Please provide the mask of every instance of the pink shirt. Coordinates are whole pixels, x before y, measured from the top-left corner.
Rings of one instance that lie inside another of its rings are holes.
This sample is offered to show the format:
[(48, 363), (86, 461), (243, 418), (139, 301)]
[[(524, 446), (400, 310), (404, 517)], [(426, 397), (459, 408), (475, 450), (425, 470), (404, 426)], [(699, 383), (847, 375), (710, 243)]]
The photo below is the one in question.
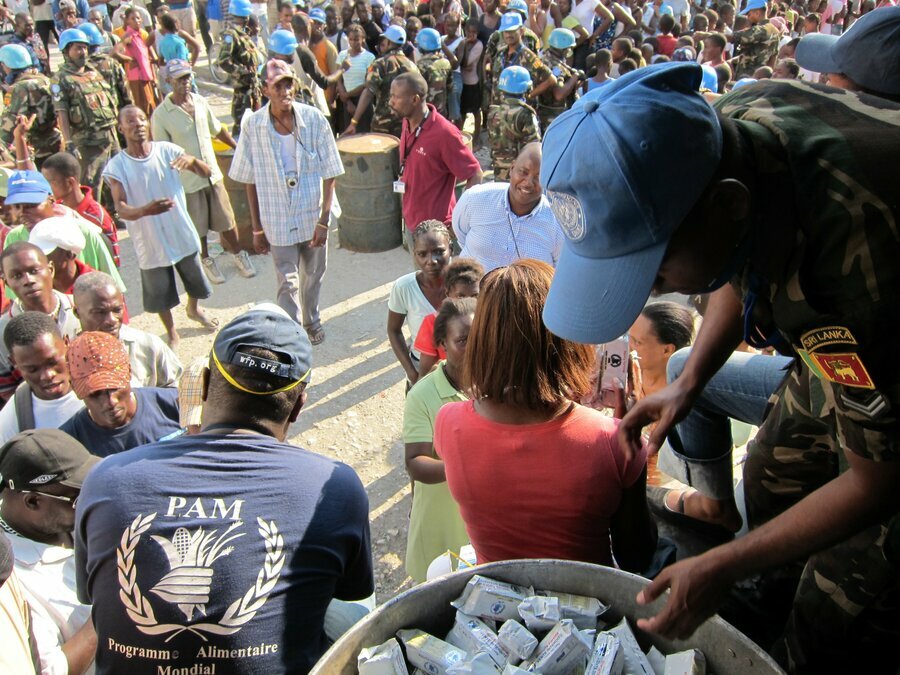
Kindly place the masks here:
[(125, 36), (133, 38), (130, 45), (126, 46), (126, 53), (133, 59), (127, 65), (127, 78), (132, 81), (136, 80), (141, 81), (152, 81), (153, 79), (149, 49), (141, 33), (137, 32), (133, 28), (128, 27), (125, 32)]
[(444, 462), (449, 490), (458, 504), (479, 563), (522, 558), (556, 558), (610, 565), (609, 521), (619, 507), (624, 489), (634, 484), (647, 462), (644, 452), (627, 463), (615, 440), (618, 421), (577, 404), (566, 414), (548, 422), (528, 425), (505, 425), (486, 420), (475, 411), (473, 401), (446, 404), (437, 415), (434, 432), (434, 449)]

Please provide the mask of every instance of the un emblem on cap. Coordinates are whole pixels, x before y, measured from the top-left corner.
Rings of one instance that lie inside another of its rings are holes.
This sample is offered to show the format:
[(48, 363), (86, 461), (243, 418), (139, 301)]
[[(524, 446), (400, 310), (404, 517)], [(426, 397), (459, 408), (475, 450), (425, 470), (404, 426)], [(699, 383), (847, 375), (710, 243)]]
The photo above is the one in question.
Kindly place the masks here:
[(567, 193), (547, 190), (546, 194), (553, 213), (568, 239), (574, 242), (580, 241), (585, 236), (585, 223), (584, 214), (579, 200), (574, 196)]

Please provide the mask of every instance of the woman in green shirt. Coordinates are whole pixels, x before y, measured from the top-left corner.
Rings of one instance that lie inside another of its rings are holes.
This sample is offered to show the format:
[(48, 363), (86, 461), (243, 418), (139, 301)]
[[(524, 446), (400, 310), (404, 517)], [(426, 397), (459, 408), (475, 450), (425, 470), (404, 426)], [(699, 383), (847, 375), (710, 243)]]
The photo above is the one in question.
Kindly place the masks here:
[(406, 571), (416, 582), (424, 582), (429, 564), (437, 557), (449, 550), (456, 552), (469, 541), (459, 510), (448, 490), (442, 461), (436, 457), (433, 448), (433, 433), (434, 421), (440, 408), (446, 403), (466, 400), (467, 396), (460, 390), (459, 384), (468, 336), (477, 303), (474, 297), (444, 300), (434, 323), (434, 342), (446, 351), (447, 357), (436, 369), (418, 381), (408, 393), (405, 406), (403, 432), (407, 471), (415, 483), (407, 542)]

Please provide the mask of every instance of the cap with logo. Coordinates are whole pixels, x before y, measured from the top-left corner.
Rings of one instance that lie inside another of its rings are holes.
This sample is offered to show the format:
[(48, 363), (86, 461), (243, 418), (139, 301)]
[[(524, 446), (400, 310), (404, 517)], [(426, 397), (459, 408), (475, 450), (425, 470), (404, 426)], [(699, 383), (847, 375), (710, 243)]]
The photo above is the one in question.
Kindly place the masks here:
[(518, 13), (512, 12), (508, 12), (502, 15), (499, 27), (499, 32), (506, 32), (520, 29), (523, 25), (522, 17)]
[(87, 474), (100, 458), (90, 454), (82, 444), (70, 435), (57, 429), (44, 428), (20, 432), (0, 447), (0, 487), (15, 490), (33, 490), (51, 484), (59, 484), (80, 489)]
[(170, 81), (176, 80), (182, 77), (193, 73), (192, 67), (188, 61), (181, 59), (172, 59), (167, 62), (164, 69), (165, 78)]
[(82, 332), (70, 344), (67, 351), (67, 359), (73, 389), (78, 398), (83, 400), (95, 392), (110, 389), (122, 389), (130, 385), (131, 377), (131, 365), (127, 350), (117, 338), (107, 333), (96, 331)]
[(286, 78), (295, 79), (295, 73), (289, 64), (279, 59), (270, 59), (265, 66), (265, 81), (268, 86), (272, 86), (279, 81)]
[(893, 96), (900, 94), (900, 7), (883, 7), (864, 14), (845, 32), (840, 36), (817, 33), (804, 36), (797, 45), (795, 57), (800, 67), (819, 73), (842, 73), (862, 87), (870, 91)]
[(32, 170), (14, 171), (8, 182), (6, 204), (40, 204), (50, 197), (52, 193), (50, 185), (40, 172)]
[(584, 96), (551, 124), (544, 137), (541, 183), (566, 239), (543, 314), (546, 327), (563, 338), (584, 343), (603, 343), (626, 333), (648, 297), (671, 236), (705, 190), (721, 158), (722, 132), (715, 112), (698, 91), (703, 74), (699, 64), (667, 63), (640, 68)]
[(395, 44), (401, 45), (405, 44), (407, 37), (405, 29), (399, 26), (391, 25), (386, 29), (382, 35), (382, 37), (387, 39)]
[[(308, 382), (311, 375), (312, 347), (305, 330), (282, 309), (272, 303), (264, 303), (255, 306), (230, 322), (219, 331), (213, 344), (212, 359), (218, 371), (233, 387), (247, 393), (257, 395), (271, 395), (292, 389), (303, 382)], [(240, 375), (234, 376), (224, 368), (225, 364), (235, 366), (256, 378), (271, 377), (286, 382), (283, 386), (267, 391), (253, 390), (237, 381)], [(279, 361), (263, 358), (248, 352), (249, 347), (273, 352), (280, 357)]]
[(46, 255), (56, 249), (60, 248), (78, 255), (83, 251), (86, 245), (86, 239), (77, 220), (71, 216), (54, 216), (41, 221), (31, 230), (28, 241), (42, 250)]
[(740, 12), (742, 15), (746, 15), (751, 11), (760, 9), (765, 10), (767, 6), (767, 0), (748, 0), (748, 2), (744, 9)]
[(500, 91), (516, 95), (523, 94), (530, 90), (532, 86), (532, 81), (529, 72), (523, 66), (508, 66), (501, 72), (497, 86)]
[(326, 12), (322, 9), (317, 7), (313, 9), (309, 12), (309, 16), (310, 20), (323, 24), (327, 22)]

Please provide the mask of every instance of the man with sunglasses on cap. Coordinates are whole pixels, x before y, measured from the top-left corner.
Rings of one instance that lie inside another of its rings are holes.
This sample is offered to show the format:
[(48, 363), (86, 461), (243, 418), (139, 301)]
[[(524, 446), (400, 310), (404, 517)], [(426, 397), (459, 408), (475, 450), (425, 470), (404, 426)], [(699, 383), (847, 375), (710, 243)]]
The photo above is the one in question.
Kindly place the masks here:
[(99, 459), (91, 455), (80, 443), (57, 429), (40, 429), (19, 433), (0, 448), (0, 525), (11, 541), (15, 557), (15, 570), (31, 611), (32, 627), (42, 673), (58, 675), (84, 673), (92, 664), (97, 642), (91, 619), (91, 606), (78, 602), (75, 586), (75, 562), (72, 532), (75, 520), (75, 504), (86, 476)]
[(98, 637), (97, 673), (123, 673), (134, 667), (132, 657), (140, 652), (142, 670), (158, 672), (268, 673), (307, 673), (335, 638), (366, 611), (351, 601), (369, 597), (374, 590), (366, 492), (351, 467), (284, 442), (305, 401), (311, 375), (312, 349), (305, 331), (279, 307), (260, 304), (231, 321), (217, 333), (204, 377), (201, 433), (147, 445), (105, 458), (86, 483), (80, 500), (76, 528), (79, 595), (94, 605)]
[[(760, 616), (754, 637), (793, 672), (863, 672), (897, 665), (900, 611), (893, 599), (900, 588), (900, 492), (900, 369), (895, 354), (900, 288), (899, 182), (900, 105), (882, 98), (796, 82), (774, 81), (745, 86), (709, 106), (698, 92), (703, 72), (696, 64), (671, 63), (644, 68), (582, 99), (556, 120), (546, 135), (541, 176), (549, 201), (567, 237), (543, 315), (547, 326), (562, 338), (601, 344), (627, 332), (651, 292), (711, 293), (703, 325), (677, 380), (636, 404), (620, 424), (619, 443), (628, 454), (637, 451), (644, 426), (656, 422), (649, 436), (649, 452), (656, 452), (667, 436), (683, 478), (717, 499), (731, 498), (730, 482), (700, 481), (710, 467), (731, 466), (731, 430), (707, 425), (701, 434), (687, 418), (696, 404), (721, 390), (703, 391), (743, 339), (759, 349), (770, 345), (795, 358), (770, 402), (750, 411), (736, 404), (725, 413), (761, 425), (744, 466), (744, 494), (750, 533), (665, 569), (637, 598), (643, 604), (671, 591), (657, 615), (638, 621), (639, 628), (684, 639), (723, 604), (733, 584), (758, 575), (749, 603)], [(752, 365), (736, 370), (733, 399), (758, 398), (763, 379)], [(748, 622), (747, 610), (727, 616), (731, 621)], [(873, 51), (887, 47), (873, 40)]]

